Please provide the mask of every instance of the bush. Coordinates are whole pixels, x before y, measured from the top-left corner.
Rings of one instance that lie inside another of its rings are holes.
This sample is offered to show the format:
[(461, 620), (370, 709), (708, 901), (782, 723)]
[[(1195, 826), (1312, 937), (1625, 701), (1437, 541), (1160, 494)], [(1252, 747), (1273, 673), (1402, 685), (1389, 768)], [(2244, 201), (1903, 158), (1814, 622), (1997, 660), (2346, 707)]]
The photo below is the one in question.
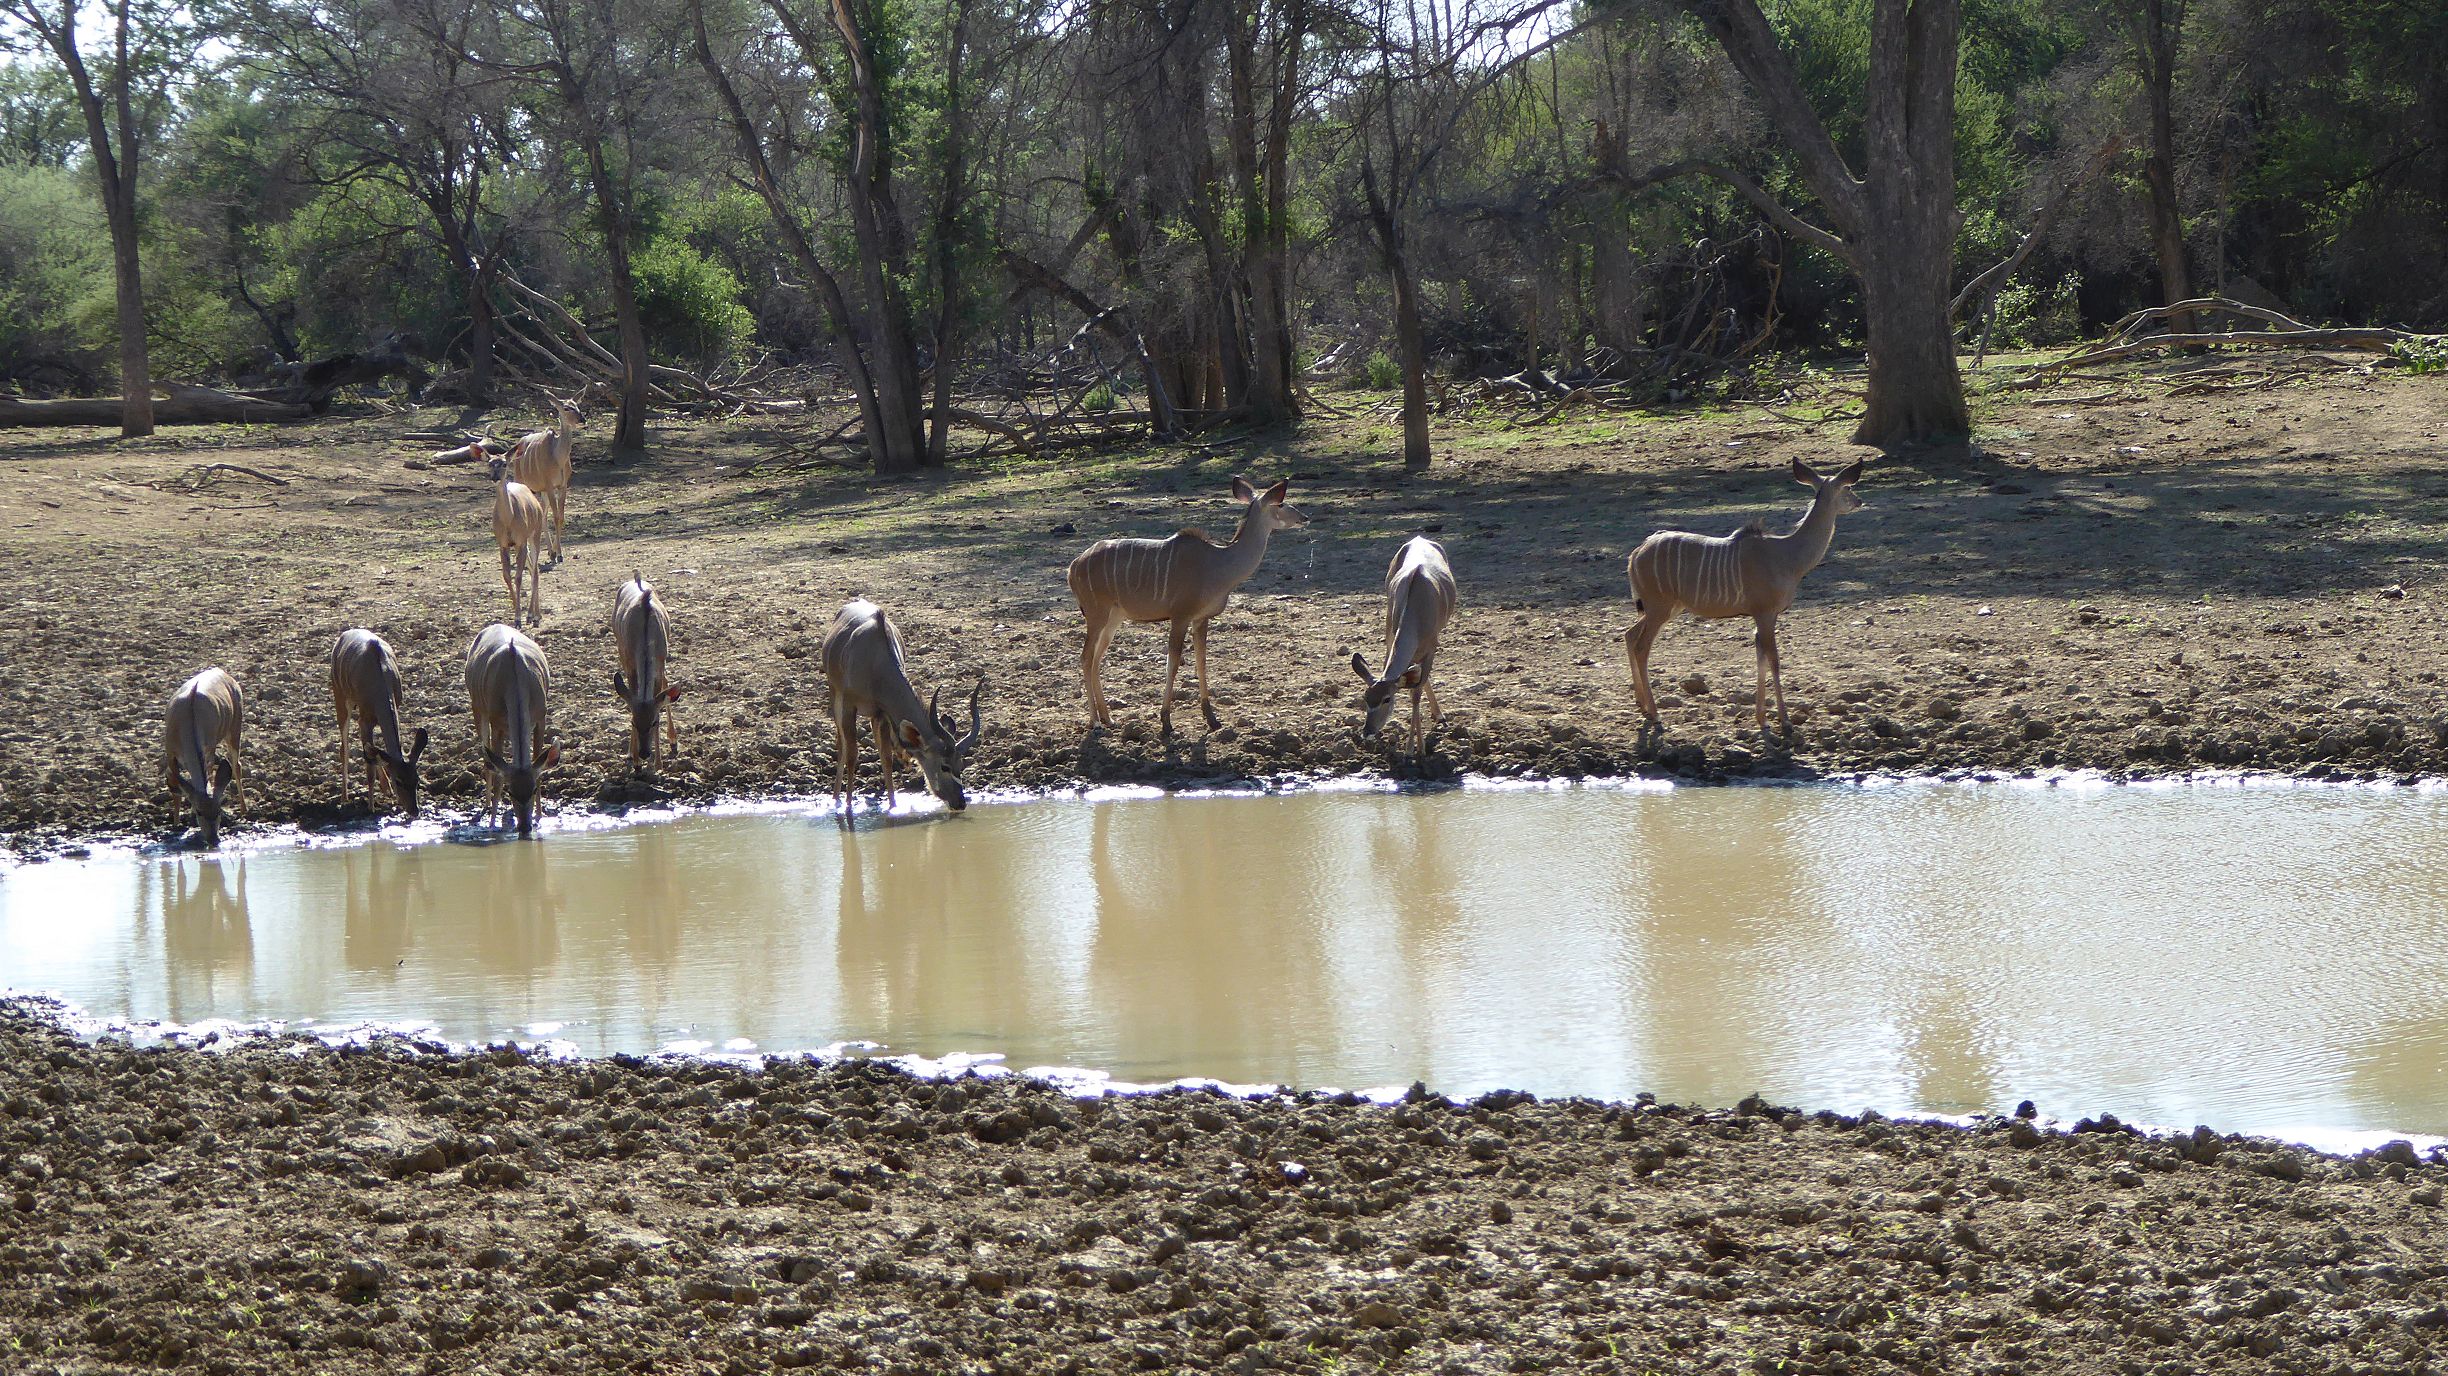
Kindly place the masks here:
[(1397, 389), (1402, 383), (1402, 366), (1381, 350), (1371, 354), (1364, 362), (1364, 380), (1367, 390), (1384, 392)]
[(1110, 384), (1100, 383), (1086, 394), (1082, 401), (1083, 408), (1090, 412), (1103, 413), (1112, 411), (1116, 404), (1116, 396)]
[(2011, 282), (1996, 295), (1990, 339), (1992, 348), (2029, 348), (2068, 342), (2081, 334), (2081, 317), (2076, 297), (2080, 284), (2079, 276), (2069, 273), (2047, 289), (2019, 279)]
[(703, 367), (733, 358), (748, 342), (754, 327), (753, 315), (741, 304), (742, 285), (730, 271), (678, 238), (660, 237), (647, 242), (632, 259), (632, 275), (636, 289), (640, 316), (651, 350), (691, 360)]
[(2389, 349), (2389, 356), (2401, 364), (2411, 373), (2424, 374), (2448, 372), (2448, 336), (2431, 336), (2397, 341)]

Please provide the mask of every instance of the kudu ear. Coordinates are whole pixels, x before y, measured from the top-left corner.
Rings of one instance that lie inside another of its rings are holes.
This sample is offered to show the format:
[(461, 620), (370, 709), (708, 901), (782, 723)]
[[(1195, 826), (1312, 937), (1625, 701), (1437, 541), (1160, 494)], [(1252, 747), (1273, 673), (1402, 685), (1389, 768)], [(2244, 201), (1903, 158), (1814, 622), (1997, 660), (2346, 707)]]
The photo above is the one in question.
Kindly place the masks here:
[(227, 789), (234, 775), (233, 765), (229, 759), (221, 758), (216, 761), (213, 777), (213, 789), (216, 794)]
[(535, 766), (538, 771), (558, 765), (561, 755), (561, 749), (557, 742), (547, 747)]
[(681, 689), (677, 686), (667, 686), (663, 695), (665, 702), (676, 703), (681, 698)]
[(1849, 485), (1858, 481), (1864, 469), (1864, 461), (1856, 460), (1837, 473), (1834, 480), (1838, 484)]
[(922, 733), (916, 724), (904, 721), (895, 724), (895, 735), (905, 749), (915, 752), (920, 744), (922, 737)]
[(1266, 491), (1265, 500), (1271, 504), (1280, 505), (1285, 502), (1288, 491), (1288, 479), (1277, 482)]
[(406, 756), (406, 762), (413, 767), (424, 752), (428, 743), (428, 731), (421, 727), (414, 731), (411, 741), (411, 747)]
[(1350, 665), (1356, 675), (1365, 683), (1374, 683), (1374, 677), (1367, 667), (1364, 656), (1361, 652), (1354, 652), (1350, 661)]
[(1796, 483), (1805, 486), (1816, 486), (1820, 478), (1815, 470), (1798, 458), (1791, 460), (1791, 476)]
[(626, 700), (629, 696), (629, 688), (626, 678), (622, 671), (615, 669), (612, 675), (612, 688), (616, 695)]
[(1232, 487), (1232, 494), (1236, 499), (1246, 501), (1253, 500), (1256, 494), (1255, 490), (1245, 477), (1236, 475), (1233, 480)]

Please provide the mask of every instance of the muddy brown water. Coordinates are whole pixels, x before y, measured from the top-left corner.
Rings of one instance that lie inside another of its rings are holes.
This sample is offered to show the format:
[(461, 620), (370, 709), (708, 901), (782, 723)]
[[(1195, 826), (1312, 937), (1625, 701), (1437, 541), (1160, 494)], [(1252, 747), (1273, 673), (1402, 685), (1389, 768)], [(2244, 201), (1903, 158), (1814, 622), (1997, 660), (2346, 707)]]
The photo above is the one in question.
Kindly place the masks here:
[(1496, 1088), (1727, 1103), (1753, 1091), (1807, 1106), (1975, 1113), (2036, 1099), (2045, 1111), (2298, 1136), (2448, 1131), (2448, 798), (2400, 789), (1921, 786), (1342, 793), (1012, 803), (839, 824), (815, 810), (564, 828), (525, 844), (411, 832), (365, 843), (191, 854), (106, 854), (0, 870), (0, 987), (56, 993), (98, 1019), (417, 1027), (453, 1041), (540, 1040), (578, 1051), (805, 1050), (858, 1041), (917, 1055), (1001, 1054), (1014, 1067), (1084, 1067), (1142, 1083), (1183, 1077), (1367, 1089), (1421, 1080), (1452, 1094)]

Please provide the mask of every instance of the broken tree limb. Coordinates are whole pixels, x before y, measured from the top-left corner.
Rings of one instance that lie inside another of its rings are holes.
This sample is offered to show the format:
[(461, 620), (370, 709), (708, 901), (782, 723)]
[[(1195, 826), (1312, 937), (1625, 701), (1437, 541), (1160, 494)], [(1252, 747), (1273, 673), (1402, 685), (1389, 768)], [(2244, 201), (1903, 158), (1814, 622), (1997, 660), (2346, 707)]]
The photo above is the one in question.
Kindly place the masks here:
[[(154, 418), (158, 424), (252, 423), (304, 419), (312, 413), (305, 405), (268, 402), (184, 383), (155, 382)], [(119, 426), (124, 406), (119, 397), (30, 400), (0, 394), (0, 427)]]
[(2079, 173), (2060, 184), (2032, 219), (2030, 229), (2008, 257), (1973, 277), (1954, 297), (1949, 308), (1950, 318), (1960, 316), (1968, 304), (1996, 292), (2030, 255), (2054, 223), (2076, 189), (2096, 177), (2125, 146), (2125, 137), (2120, 133), (2106, 140)]
[(2141, 354), (2208, 346), (2272, 347), (2384, 352), (2402, 342), (2423, 337), (2408, 332), (2382, 327), (2350, 327), (2323, 329), (2159, 333), (2121, 343), (2090, 348), (2053, 361), (2032, 365), (2032, 375), (2008, 385), (2019, 388), (2043, 385), (2062, 371), (2085, 368)]
[(2181, 315), (2229, 314), (2263, 321), (2284, 330), (2305, 331), (2319, 328), (2278, 312), (2222, 297), (2203, 297), (2134, 312), (2123, 318), (2108, 332), (2111, 339), (2131, 339), (2142, 326), (2153, 321)]

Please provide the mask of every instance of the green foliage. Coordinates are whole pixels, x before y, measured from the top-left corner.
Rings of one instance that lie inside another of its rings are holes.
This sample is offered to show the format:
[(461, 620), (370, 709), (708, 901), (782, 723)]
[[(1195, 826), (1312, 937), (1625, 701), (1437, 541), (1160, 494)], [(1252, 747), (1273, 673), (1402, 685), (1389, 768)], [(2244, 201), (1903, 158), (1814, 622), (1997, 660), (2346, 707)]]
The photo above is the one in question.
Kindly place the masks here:
[(2448, 373), (2448, 335), (2432, 335), (2397, 341), (2389, 348), (2389, 356), (2399, 362), (2412, 374)]
[(2080, 336), (2082, 324), (2077, 299), (2081, 280), (2070, 273), (2046, 288), (2017, 277), (1997, 293), (1989, 341), (1993, 348), (2029, 348), (2066, 342)]
[(1116, 406), (1116, 394), (1109, 383), (1100, 383), (1085, 394), (1082, 400), (1083, 409), (1095, 413), (1111, 412)]
[(1371, 354), (1364, 362), (1363, 373), (1366, 389), (1379, 392), (1392, 391), (1401, 385), (1402, 379), (1401, 365), (1382, 350)]
[(708, 365), (730, 360), (744, 348), (753, 333), (755, 320), (740, 302), (742, 285), (732, 271), (704, 255), (682, 238), (666, 234), (650, 240), (633, 252), (631, 262), (640, 315), (652, 352), (678, 356)]
[(55, 165), (0, 165), (0, 339), (0, 364), (31, 356), (56, 356), (96, 369), (104, 365), (114, 337), (109, 241), (101, 210), (86, 174)]

